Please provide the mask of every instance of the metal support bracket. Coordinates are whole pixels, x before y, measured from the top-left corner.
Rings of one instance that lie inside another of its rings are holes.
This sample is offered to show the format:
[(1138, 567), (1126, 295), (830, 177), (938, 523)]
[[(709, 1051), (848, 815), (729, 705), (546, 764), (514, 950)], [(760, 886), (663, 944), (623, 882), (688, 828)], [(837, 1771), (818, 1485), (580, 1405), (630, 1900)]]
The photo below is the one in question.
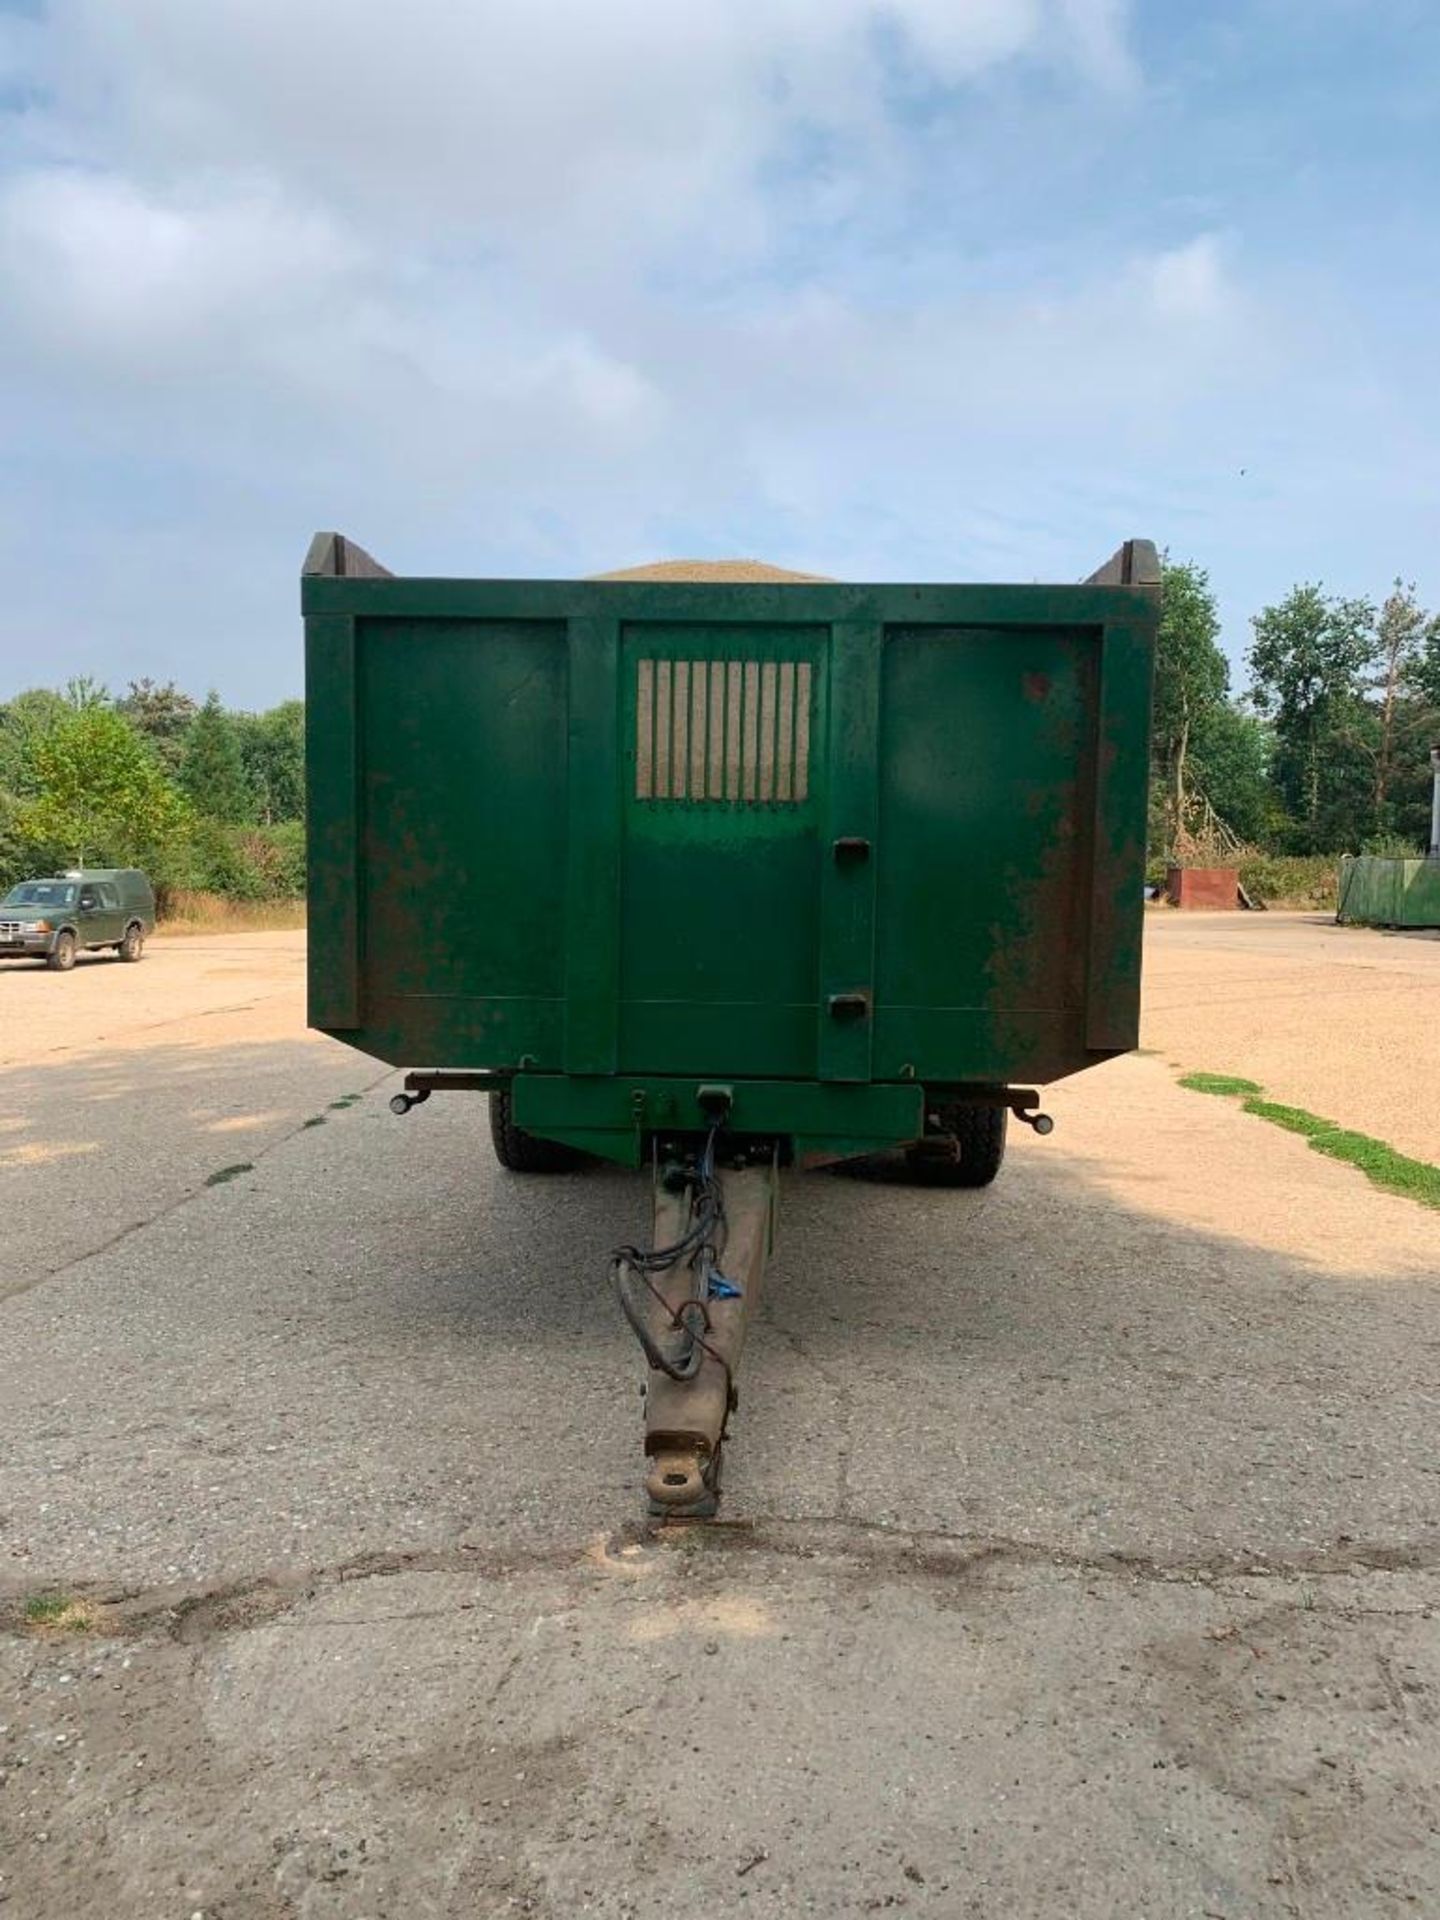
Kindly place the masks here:
[(1052, 1116), (1040, 1110), (1040, 1095), (1037, 1090), (1024, 1088), (999, 1088), (992, 1092), (987, 1090), (946, 1089), (941, 1097), (946, 1105), (1007, 1107), (1017, 1119), (1030, 1127), (1043, 1138), (1054, 1131), (1055, 1122)]

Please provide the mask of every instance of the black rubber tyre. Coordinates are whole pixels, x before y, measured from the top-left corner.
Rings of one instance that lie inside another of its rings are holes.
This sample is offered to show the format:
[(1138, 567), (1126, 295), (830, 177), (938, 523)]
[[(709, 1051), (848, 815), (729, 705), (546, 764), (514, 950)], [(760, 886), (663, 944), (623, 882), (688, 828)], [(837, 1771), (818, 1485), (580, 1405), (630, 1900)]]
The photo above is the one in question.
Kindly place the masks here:
[[(939, 1107), (940, 1132), (931, 1140), (908, 1149), (905, 1158), (915, 1183), (948, 1188), (980, 1188), (993, 1182), (1004, 1159), (1009, 1113), (1005, 1107), (955, 1105)], [(947, 1154), (943, 1148), (947, 1137), (954, 1142), (954, 1152)]]
[(63, 931), (57, 936), (54, 948), (46, 957), (46, 966), (50, 971), (68, 971), (74, 967), (76, 959), (76, 940), (73, 932)]
[(592, 1156), (570, 1146), (540, 1138), (515, 1125), (512, 1117), (511, 1094), (508, 1089), (489, 1094), (491, 1132), (496, 1156), (502, 1166), (515, 1173), (548, 1174), (576, 1171), (592, 1164)]
[(132, 922), (126, 928), (124, 937), (117, 947), (118, 956), (123, 962), (136, 963), (142, 958), (145, 939), (143, 926), (139, 923)]

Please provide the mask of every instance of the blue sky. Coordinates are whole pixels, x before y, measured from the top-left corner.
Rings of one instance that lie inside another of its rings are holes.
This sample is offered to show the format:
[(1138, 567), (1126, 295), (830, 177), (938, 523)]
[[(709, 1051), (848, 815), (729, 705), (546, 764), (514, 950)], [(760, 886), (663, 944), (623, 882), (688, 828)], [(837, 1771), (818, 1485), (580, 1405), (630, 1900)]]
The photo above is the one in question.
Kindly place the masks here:
[(89, 672), (117, 687), (143, 673), (256, 706), (300, 690), (297, 568), (312, 530), (339, 526), (401, 573), (565, 575), (664, 556), (748, 554), (853, 579), (1074, 579), (1138, 532), (1210, 567), (1237, 667), (1253, 612), (1301, 578), (1380, 597), (1398, 573), (1440, 603), (1440, 9), (1430, 0), (1243, 0), (1197, 7), (1156, 0), (547, 0), (410, 0), (401, 14), (372, 0), (0, 0), (0, 694)]

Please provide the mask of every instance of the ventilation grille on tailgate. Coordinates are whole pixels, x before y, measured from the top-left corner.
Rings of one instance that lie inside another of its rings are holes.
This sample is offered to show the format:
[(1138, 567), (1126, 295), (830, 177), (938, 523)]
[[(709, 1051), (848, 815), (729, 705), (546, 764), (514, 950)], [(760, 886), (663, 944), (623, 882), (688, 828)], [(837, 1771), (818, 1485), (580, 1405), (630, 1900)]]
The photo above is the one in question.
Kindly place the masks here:
[(642, 659), (637, 663), (636, 799), (749, 804), (800, 804), (809, 797), (812, 664), (792, 661)]

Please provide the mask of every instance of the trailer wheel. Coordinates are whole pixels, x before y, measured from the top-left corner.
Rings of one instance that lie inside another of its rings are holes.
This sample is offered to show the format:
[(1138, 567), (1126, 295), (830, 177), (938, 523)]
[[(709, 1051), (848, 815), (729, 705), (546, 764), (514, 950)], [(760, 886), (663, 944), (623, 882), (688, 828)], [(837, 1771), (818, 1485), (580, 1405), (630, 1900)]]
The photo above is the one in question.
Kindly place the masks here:
[[(913, 1179), (922, 1184), (951, 1188), (979, 1188), (993, 1182), (1004, 1159), (1009, 1114), (1004, 1106), (943, 1105), (938, 1109), (941, 1131), (931, 1139), (907, 1149), (906, 1159)], [(954, 1143), (952, 1151), (945, 1151), (947, 1140)]]
[(591, 1164), (593, 1157), (578, 1149), (534, 1135), (519, 1127), (513, 1122), (511, 1092), (506, 1088), (489, 1094), (491, 1134), (497, 1159), (508, 1170), (521, 1173), (544, 1174), (576, 1171)]

